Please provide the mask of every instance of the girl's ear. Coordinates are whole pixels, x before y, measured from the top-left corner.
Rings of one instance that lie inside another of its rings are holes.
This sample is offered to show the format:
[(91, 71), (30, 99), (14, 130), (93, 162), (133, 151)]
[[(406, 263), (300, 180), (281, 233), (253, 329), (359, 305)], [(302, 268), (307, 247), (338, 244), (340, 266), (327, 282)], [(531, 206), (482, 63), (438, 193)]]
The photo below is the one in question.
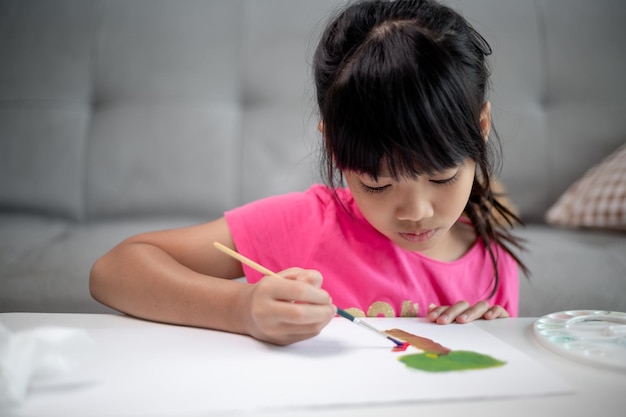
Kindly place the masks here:
[(320, 120), (317, 128), (320, 133), (324, 136), (324, 122), (321, 120)]
[(481, 111), (480, 118), (480, 125), (483, 136), (486, 142), (487, 141), (490, 133), (491, 127), (491, 105), (489, 101), (486, 101), (483, 106)]

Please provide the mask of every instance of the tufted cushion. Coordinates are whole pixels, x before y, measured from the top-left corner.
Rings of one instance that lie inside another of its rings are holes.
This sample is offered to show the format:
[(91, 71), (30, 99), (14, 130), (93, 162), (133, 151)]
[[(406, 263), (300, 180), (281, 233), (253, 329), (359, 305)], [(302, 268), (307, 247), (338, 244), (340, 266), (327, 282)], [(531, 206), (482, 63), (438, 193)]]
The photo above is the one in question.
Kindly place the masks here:
[(626, 230), (626, 144), (625, 144), (601, 162), (588, 170), (585, 174), (569, 187), (566, 191), (548, 211), (546, 215), (547, 222), (554, 225), (575, 227), (580, 226), (605, 229)]

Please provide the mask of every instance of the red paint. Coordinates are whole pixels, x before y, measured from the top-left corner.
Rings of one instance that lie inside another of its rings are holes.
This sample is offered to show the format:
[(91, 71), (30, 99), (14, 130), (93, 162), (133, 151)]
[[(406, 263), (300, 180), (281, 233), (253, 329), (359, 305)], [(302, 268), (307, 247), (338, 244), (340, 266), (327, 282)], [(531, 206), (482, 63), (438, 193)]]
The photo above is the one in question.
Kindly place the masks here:
[(397, 346), (392, 349), (393, 352), (397, 352), (406, 351), (409, 345), (409, 343), (408, 342), (404, 342), (401, 346)]

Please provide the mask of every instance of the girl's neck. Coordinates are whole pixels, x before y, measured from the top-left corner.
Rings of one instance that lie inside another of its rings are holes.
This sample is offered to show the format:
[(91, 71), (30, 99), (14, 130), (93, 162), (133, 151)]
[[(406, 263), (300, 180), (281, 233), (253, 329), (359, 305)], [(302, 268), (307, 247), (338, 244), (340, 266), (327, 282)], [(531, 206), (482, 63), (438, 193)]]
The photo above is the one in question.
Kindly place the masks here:
[(477, 237), (476, 231), (471, 223), (460, 219), (452, 227), (447, 234), (446, 238), (439, 243), (436, 248), (435, 248), (426, 255), (431, 258), (440, 261), (447, 262), (451, 262), (461, 258), (472, 248), (476, 241)]

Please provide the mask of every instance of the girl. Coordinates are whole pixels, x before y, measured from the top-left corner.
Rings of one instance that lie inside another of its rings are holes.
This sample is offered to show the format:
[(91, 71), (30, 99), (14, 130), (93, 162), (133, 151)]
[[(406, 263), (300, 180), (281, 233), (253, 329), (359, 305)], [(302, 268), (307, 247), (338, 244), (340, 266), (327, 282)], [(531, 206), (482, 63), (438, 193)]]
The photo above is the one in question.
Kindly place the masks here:
[[(323, 140), (327, 185), (315, 185), (307, 191), (264, 199), (227, 212), (223, 218), (193, 227), (144, 234), (127, 239), (96, 262), (91, 271), (90, 288), (94, 298), (118, 310), (147, 319), (237, 332), (277, 344), (288, 344), (317, 335), (336, 313), (335, 305), (361, 316), (425, 316), (439, 324), (514, 316), (518, 309), (518, 266), (523, 267), (507, 245), (520, 246), (507, 227), (520, 220), (493, 196), (489, 133), (491, 129), (490, 105), (486, 98), (488, 74), (485, 58), (491, 51), (485, 40), (456, 12), (431, 0), (415, 1), (364, 1), (347, 7), (326, 27), (314, 56), (314, 72)], [(213, 248), (213, 241), (222, 243), (287, 278), (265, 277)], [(248, 283), (232, 279), (246, 275)]]

